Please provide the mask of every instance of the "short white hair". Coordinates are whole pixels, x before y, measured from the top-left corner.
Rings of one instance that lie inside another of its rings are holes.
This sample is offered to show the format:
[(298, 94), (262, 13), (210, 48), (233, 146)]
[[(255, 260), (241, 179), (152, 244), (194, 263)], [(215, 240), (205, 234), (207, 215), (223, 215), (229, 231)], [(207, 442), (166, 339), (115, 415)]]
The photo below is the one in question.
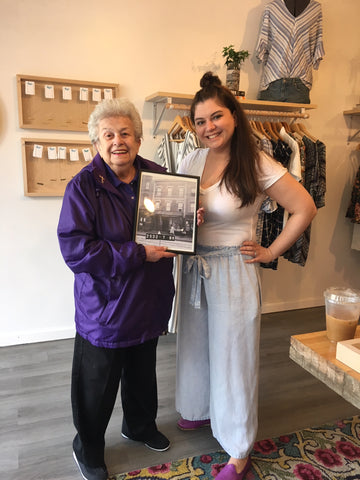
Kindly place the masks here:
[(142, 120), (138, 111), (133, 104), (133, 103), (124, 97), (119, 98), (105, 99), (98, 103), (89, 118), (88, 125), (88, 130), (90, 139), (93, 145), (99, 140), (99, 122), (105, 118), (122, 116), (127, 117), (132, 121), (134, 128), (136, 140), (140, 140), (142, 138), (143, 134)]

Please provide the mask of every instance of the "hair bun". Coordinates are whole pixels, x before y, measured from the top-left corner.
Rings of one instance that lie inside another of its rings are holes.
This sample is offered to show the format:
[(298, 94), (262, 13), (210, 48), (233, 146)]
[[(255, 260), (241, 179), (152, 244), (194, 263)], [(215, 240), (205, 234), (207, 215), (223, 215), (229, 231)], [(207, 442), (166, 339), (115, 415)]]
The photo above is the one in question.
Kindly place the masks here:
[(213, 73), (209, 71), (204, 74), (200, 81), (200, 84), (201, 88), (206, 88), (214, 86), (221, 86), (222, 84), (220, 79), (217, 75), (213, 75)]

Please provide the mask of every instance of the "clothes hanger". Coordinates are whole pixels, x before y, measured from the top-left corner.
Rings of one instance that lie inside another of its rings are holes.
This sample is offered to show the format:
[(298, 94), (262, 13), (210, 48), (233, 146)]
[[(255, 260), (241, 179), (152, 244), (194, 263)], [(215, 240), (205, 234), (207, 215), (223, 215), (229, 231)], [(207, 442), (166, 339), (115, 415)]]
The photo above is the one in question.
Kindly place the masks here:
[(190, 130), (195, 133), (195, 129), (191, 121), (191, 120), (190, 116), (186, 115), (182, 118), (182, 119), (185, 126), (188, 130)]
[(285, 129), (281, 122), (274, 122), (274, 129), (278, 134), (279, 136), (280, 134), (280, 132), (283, 127)]
[(305, 136), (304, 135), (310, 139), (311, 141), (316, 142), (317, 140), (308, 132), (303, 124), (295, 122), (296, 123), (291, 124), (291, 130), (301, 136), (301, 138)]
[(298, 123), (298, 125), (300, 129), (303, 133), (304, 134), (314, 142), (318, 141), (317, 140), (314, 136), (309, 133), (311, 132), (308, 132), (304, 124), (300, 123)]
[(168, 129), (168, 133), (170, 140), (175, 141), (182, 141), (184, 136), (185, 136), (187, 129), (180, 115), (176, 115), (176, 116), (169, 130)]
[(280, 126), (281, 125), (286, 129), (284, 130), (288, 133), (292, 133), (291, 130), (290, 125), (286, 122), (282, 121), (284, 122), (280, 122)]
[(266, 131), (262, 122), (258, 121), (254, 121), (255, 125), (257, 130), (261, 133), (269, 140), (273, 139), (271, 137)]
[(282, 126), (280, 122), (271, 122), (271, 126), (273, 131), (276, 135), (278, 138), (278, 139), (282, 140), (280, 133)]
[(295, 122), (296, 123), (292, 123), (290, 127), (291, 131), (292, 132), (296, 133), (302, 136), (304, 136), (304, 132), (300, 129), (299, 124)]
[(265, 138), (264, 134), (258, 130), (254, 121), (252, 120), (250, 120), (249, 123), (253, 134), (257, 139), (262, 140)]
[(275, 131), (274, 133), (271, 122), (267, 121), (266, 120), (263, 124), (265, 131), (267, 131), (273, 140), (276, 141), (280, 139), (280, 138)]
[(171, 134), (173, 130), (179, 127), (180, 126), (184, 129), (186, 128), (183, 122), (183, 120), (181, 116), (180, 115), (176, 115), (172, 124), (168, 132), (168, 134)]

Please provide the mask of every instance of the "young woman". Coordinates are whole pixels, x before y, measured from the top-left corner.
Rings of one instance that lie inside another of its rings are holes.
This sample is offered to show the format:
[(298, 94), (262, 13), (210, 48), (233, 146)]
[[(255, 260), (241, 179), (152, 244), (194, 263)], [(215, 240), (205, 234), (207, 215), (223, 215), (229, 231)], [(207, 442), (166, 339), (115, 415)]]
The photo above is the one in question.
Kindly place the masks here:
[[(185, 257), (182, 284), (181, 315), (178, 332), (177, 359), (177, 384), (176, 407), (182, 417), (178, 423), (179, 429), (188, 430), (211, 424), (213, 434), (231, 458), (217, 477), (218, 480), (242, 480), (251, 466), (250, 454), (257, 432), (257, 406), (261, 293), (257, 264), (274, 260), (290, 247), (310, 223), (317, 210), (310, 195), (280, 164), (256, 148), (247, 119), (238, 101), (216, 76), (208, 71), (201, 80), (201, 88), (194, 97), (191, 109), (191, 117), (200, 140), (206, 148), (195, 150), (183, 160), (178, 172), (200, 176), (200, 200), (204, 213), (204, 222), (199, 228), (196, 256)], [(256, 243), (257, 214), (265, 196), (271, 196), (291, 214), (286, 226), (269, 248), (264, 248)]]

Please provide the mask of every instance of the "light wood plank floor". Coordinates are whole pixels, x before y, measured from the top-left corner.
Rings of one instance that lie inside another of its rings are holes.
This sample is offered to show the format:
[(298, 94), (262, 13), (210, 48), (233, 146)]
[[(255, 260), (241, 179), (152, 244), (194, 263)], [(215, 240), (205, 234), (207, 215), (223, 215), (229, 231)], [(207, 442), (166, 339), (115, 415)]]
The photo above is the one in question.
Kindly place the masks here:
[[(70, 377), (73, 339), (0, 348), (0, 480), (81, 480), (72, 458), (71, 444), (74, 433), (72, 423), (70, 403)], [(318, 307), (263, 315), (261, 335), (260, 396), (258, 439), (268, 438), (306, 427), (358, 414), (358, 410), (289, 359), (289, 339), (291, 335), (326, 329), (324, 307)], [(208, 428), (195, 432), (182, 432), (176, 428), (176, 422), (179, 417), (174, 408), (175, 379), (175, 335), (169, 335), (160, 339), (158, 351), (158, 374), (159, 396), (158, 426), (172, 441), (172, 447), (165, 453), (152, 452), (141, 444), (123, 439), (120, 434), (122, 408), (117, 404), (108, 429), (106, 457), (109, 473), (120, 473), (197, 454), (214, 451), (220, 447)]]

